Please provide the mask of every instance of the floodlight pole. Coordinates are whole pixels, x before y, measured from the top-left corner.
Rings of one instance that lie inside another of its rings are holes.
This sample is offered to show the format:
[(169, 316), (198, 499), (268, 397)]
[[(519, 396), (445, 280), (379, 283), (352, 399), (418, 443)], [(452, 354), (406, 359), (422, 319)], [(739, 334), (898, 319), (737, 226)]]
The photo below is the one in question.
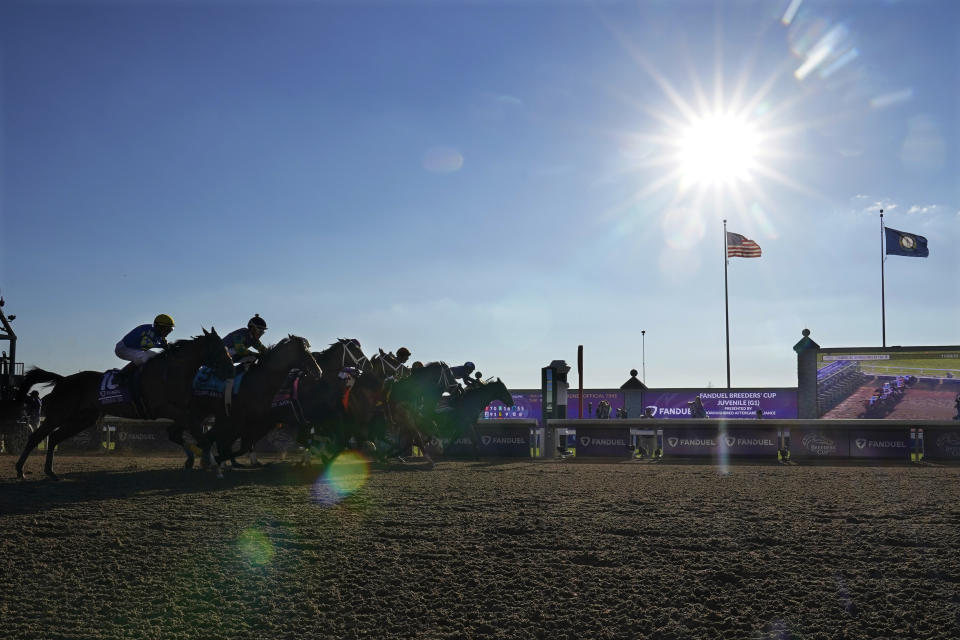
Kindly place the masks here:
[(883, 347), (886, 347), (885, 331), (885, 294), (884, 261), (884, 236), (883, 213), (883, 209), (880, 209), (880, 241), (881, 263), (881, 294), (882, 316), (882, 343)]

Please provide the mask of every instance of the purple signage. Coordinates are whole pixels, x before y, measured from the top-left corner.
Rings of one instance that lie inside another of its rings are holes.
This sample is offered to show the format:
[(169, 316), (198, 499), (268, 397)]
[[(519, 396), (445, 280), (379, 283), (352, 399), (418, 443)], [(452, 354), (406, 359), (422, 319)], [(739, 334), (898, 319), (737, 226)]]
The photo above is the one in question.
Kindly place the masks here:
[(770, 456), (775, 458), (779, 447), (778, 427), (773, 427), (763, 428), (736, 429), (721, 430), (718, 435), (718, 442), (721, 452), (735, 456)]
[[(625, 401), (623, 393), (618, 390), (589, 390), (585, 389), (583, 403), (583, 419), (590, 419), (605, 418), (616, 419), (618, 410), (624, 409)], [(579, 419), (579, 389), (568, 390), (567, 419)], [(599, 413), (601, 402), (606, 402), (609, 406), (609, 415), (605, 416)]]
[(511, 391), (514, 402), (514, 407), (507, 407), (499, 401), (495, 401), (485, 408), (482, 416), (482, 420), (525, 419), (535, 419), (542, 422), (541, 391), (535, 391)]
[(679, 428), (663, 427), (663, 438), (664, 456), (711, 456), (717, 454), (719, 443), (718, 433), (716, 427), (695, 427)]
[(848, 432), (850, 456), (854, 458), (881, 458), (909, 460), (911, 448), (910, 430), (908, 426), (901, 429), (853, 429)]
[[(477, 433), (479, 440), (477, 444), (477, 454), (481, 456), (496, 457), (531, 457), (530, 425), (506, 426), (481, 424), (477, 426)], [(446, 455), (454, 456), (473, 455), (473, 447), (470, 436), (466, 435), (447, 445), (444, 451)]]
[(779, 447), (778, 428), (773, 426), (765, 428), (730, 428), (719, 426), (686, 427), (678, 428), (664, 427), (664, 455), (681, 456), (709, 456), (718, 455), (741, 456), (766, 456), (775, 457)]
[(794, 419), (798, 417), (796, 389), (764, 389), (734, 389), (726, 390), (704, 389), (657, 391), (646, 390), (643, 394), (643, 403), (645, 408), (651, 408), (654, 418), (666, 419), (673, 418), (691, 418), (690, 403), (698, 394), (709, 418), (746, 419), (755, 419), (757, 409), (763, 410), (763, 418)]
[(850, 454), (849, 439), (847, 431), (839, 429), (826, 427), (825, 428), (801, 426), (791, 426), (791, 436), (790, 455), (794, 458), (827, 458), (848, 457)]
[(628, 458), (632, 456), (632, 451), (628, 449), (630, 442), (630, 431), (629, 427), (615, 428), (581, 428), (577, 430), (576, 445), (577, 456), (598, 456)]
[(956, 428), (925, 427), (923, 431), (924, 459), (960, 460), (960, 425)]

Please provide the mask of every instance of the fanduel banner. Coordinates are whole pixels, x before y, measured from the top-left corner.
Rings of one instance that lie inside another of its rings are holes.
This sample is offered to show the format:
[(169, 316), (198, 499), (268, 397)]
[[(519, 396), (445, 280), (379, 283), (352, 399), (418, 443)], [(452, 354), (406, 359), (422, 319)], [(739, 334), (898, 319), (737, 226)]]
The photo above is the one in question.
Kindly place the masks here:
[[(530, 457), (530, 426), (500, 426), (480, 424), (477, 428), (478, 441), (477, 446), (478, 455), (488, 457)], [(450, 456), (473, 456), (473, 448), (470, 436), (466, 435), (447, 445), (444, 450), (444, 454)]]
[(664, 454), (675, 456), (710, 456), (719, 455), (742, 456), (767, 456), (775, 458), (778, 450), (778, 432), (776, 427), (739, 429), (718, 428), (719, 427), (693, 427), (679, 428), (663, 427)]
[(815, 428), (799, 426), (792, 426), (790, 430), (791, 434), (790, 454), (792, 458), (827, 458), (848, 457), (850, 454), (848, 433), (843, 430), (827, 428)]
[(716, 454), (718, 446), (718, 433), (716, 427), (688, 428), (677, 428), (663, 427), (663, 438), (664, 456), (708, 456)]
[(880, 458), (909, 460), (911, 447), (910, 430), (908, 426), (901, 429), (855, 429), (847, 432), (849, 443), (850, 456), (854, 458)]
[[(181, 448), (169, 439), (167, 423), (159, 422), (149, 422), (145, 421), (138, 423), (126, 423), (120, 422), (116, 423), (116, 430), (110, 435), (115, 444), (115, 449), (119, 452), (144, 453), (167, 453), (182, 452)], [(108, 421), (104, 421), (104, 425), (109, 425)]]
[(742, 419), (755, 419), (757, 409), (762, 409), (764, 419), (796, 419), (798, 415), (796, 389), (780, 389), (738, 389), (734, 390), (696, 389), (662, 391), (648, 390), (643, 392), (643, 406), (652, 409), (653, 417), (662, 419), (679, 418), (691, 418), (690, 403), (698, 394), (709, 418)]
[(583, 456), (589, 457), (598, 456), (628, 458), (632, 456), (632, 452), (628, 447), (630, 443), (630, 430), (627, 426), (622, 428), (578, 428), (576, 436), (576, 453), (578, 457)]
[(947, 428), (932, 427), (928, 428), (924, 428), (924, 459), (956, 460), (960, 460), (960, 427), (954, 428)]

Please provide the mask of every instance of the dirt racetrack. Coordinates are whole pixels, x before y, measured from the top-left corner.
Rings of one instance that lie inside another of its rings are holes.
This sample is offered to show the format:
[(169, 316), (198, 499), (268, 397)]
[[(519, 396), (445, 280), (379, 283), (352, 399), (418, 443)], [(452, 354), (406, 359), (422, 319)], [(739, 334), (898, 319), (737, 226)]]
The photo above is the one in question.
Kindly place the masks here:
[[(179, 458), (57, 457), (60, 484), (40, 478), (41, 458), (31, 457), (27, 481), (14, 480), (12, 456), (0, 456), (0, 618), (3, 638), (185, 639), (298, 638), (958, 638), (960, 629), (960, 467), (733, 465), (725, 476), (713, 465), (509, 461), (442, 462), (429, 472), (414, 464), (376, 467), (350, 463), (340, 481), (317, 479), (319, 472), (281, 463), (257, 470), (236, 470), (220, 482), (208, 473), (175, 471)], [(339, 501), (335, 485), (356, 490)]]

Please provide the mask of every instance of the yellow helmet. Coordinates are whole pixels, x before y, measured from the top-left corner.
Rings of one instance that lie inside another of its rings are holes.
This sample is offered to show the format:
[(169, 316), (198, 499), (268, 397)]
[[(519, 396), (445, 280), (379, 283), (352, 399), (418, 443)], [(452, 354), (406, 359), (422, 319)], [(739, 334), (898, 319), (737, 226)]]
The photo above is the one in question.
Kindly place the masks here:
[(167, 327), (172, 328), (175, 326), (174, 321), (172, 317), (166, 314), (160, 314), (155, 317), (154, 321), (154, 325), (158, 327)]

